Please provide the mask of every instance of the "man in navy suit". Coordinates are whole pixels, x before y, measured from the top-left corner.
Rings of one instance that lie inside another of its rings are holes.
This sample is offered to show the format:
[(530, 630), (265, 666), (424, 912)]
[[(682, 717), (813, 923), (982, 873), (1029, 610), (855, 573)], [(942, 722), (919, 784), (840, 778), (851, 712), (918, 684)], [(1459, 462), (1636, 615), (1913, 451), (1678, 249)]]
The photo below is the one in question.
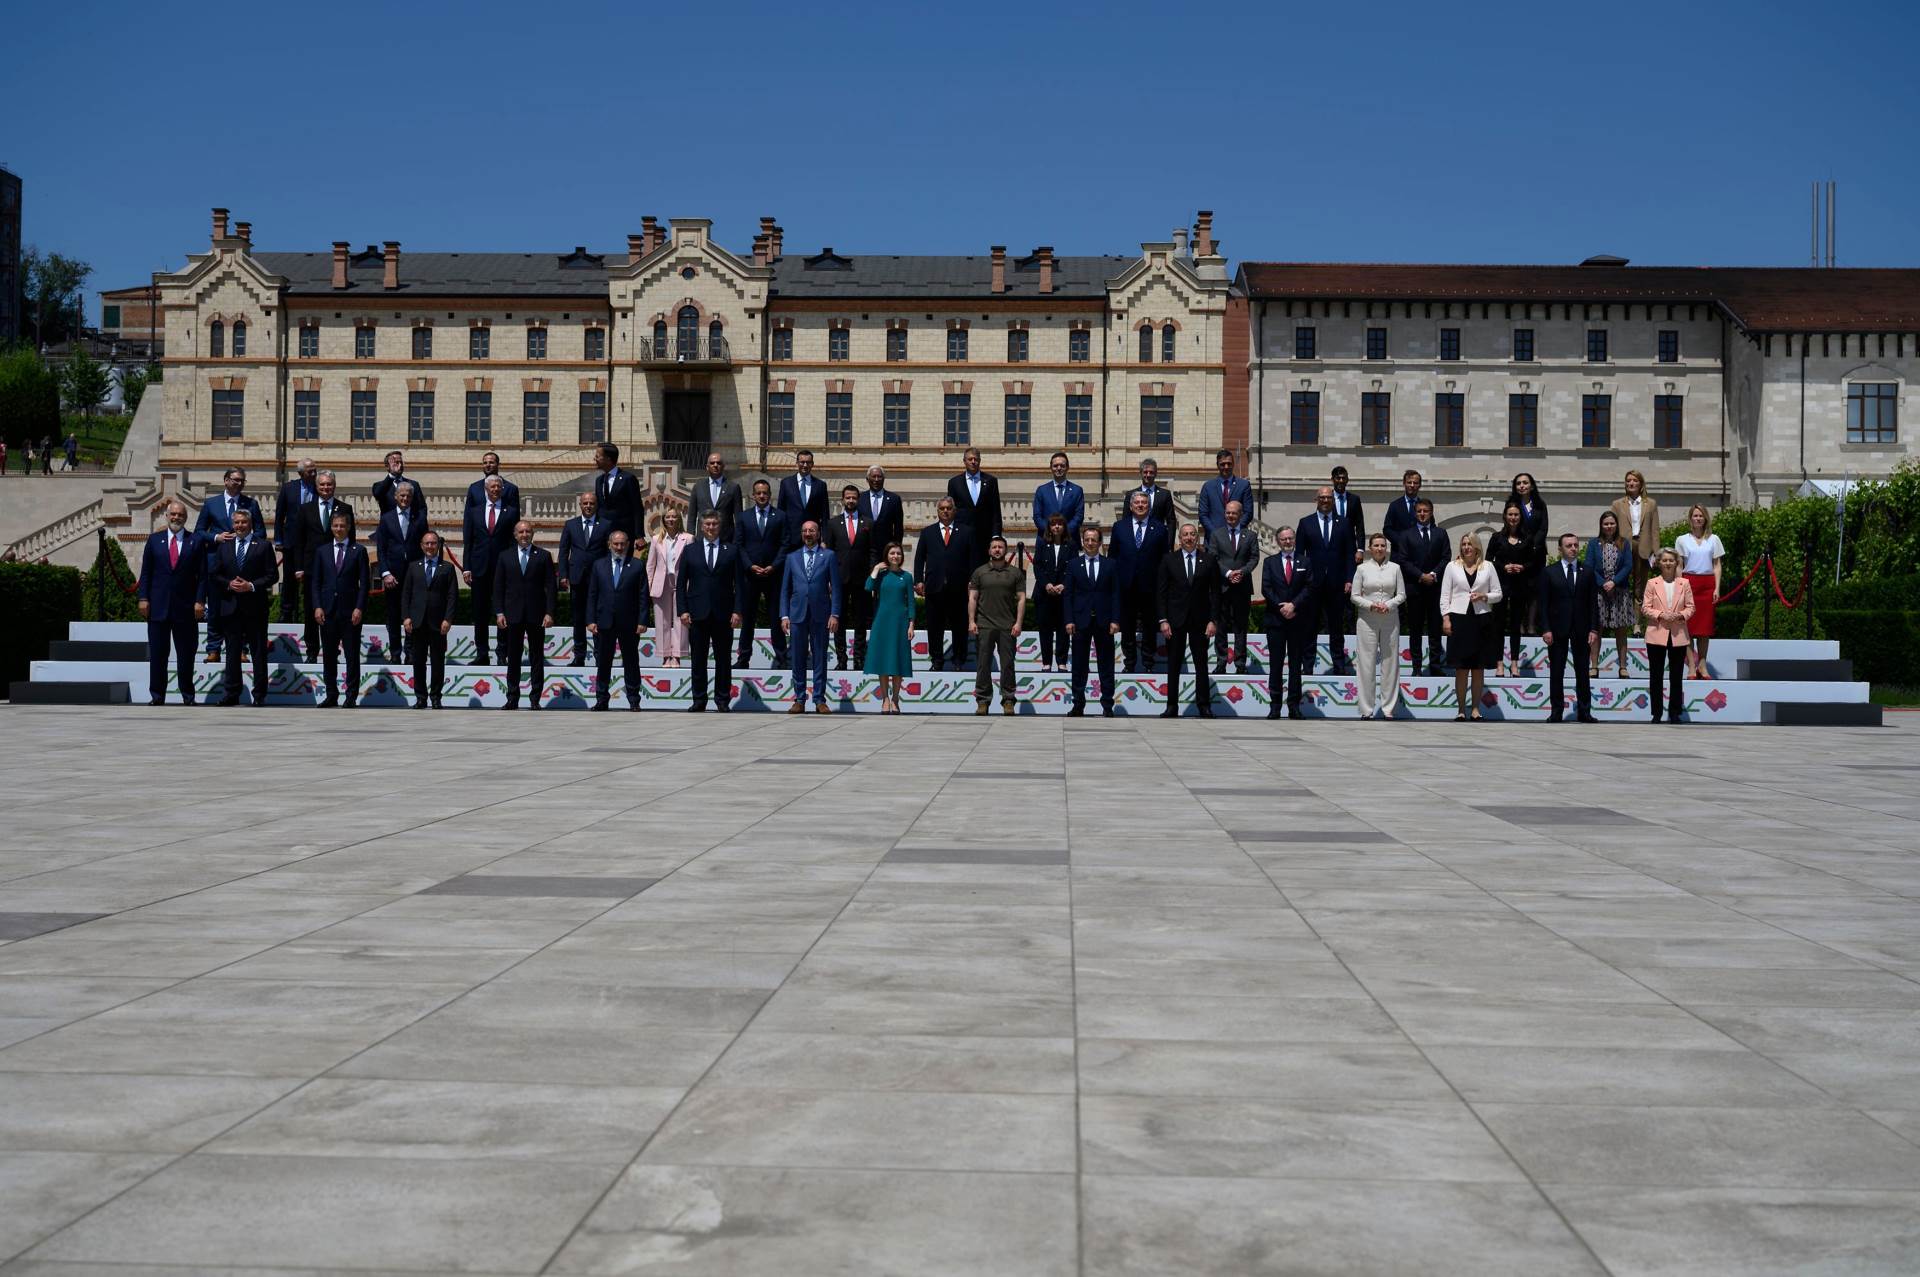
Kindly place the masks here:
[(279, 617), (281, 622), (292, 622), (298, 619), (301, 592), (296, 588), (297, 572), (303, 567), (290, 552), (295, 523), (302, 506), (316, 499), (315, 464), (309, 457), (296, 462), (295, 477), (282, 485), (279, 491), (273, 525), (273, 544), (283, 557)]
[(440, 533), (428, 531), (421, 540), (422, 558), (410, 564), (402, 584), (399, 603), (413, 668), (415, 709), (441, 708), (447, 636), (452, 624), (456, 591), (454, 569), (443, 559)]
[(1065, 599), (1066, 630), (1072, 645), (1073, 704), (1068, 716), (1084, 716), (1089, 668), (1089, 645), (1098, 653), (1103, 715), (1114, 717), (1114, 636), (1119, 633), (1121, 609), (1117, 575), (1110, 560), (1101, 555), (1101, 534), (1096, 527), (1081, 530), (1082, 555), (1068, 572)]
[(1284, 704), (1288, 718), (1300, 718), (1303, 672), (1312, 665), (1318, 613), (1312, 567), (1306, 557), (1296, 552), (1296, 530), (1282, 527), (1277, 534), (1278, 550), (1264, 560), (1262, 571), (1262, 596), (1265, 601), (1264, 627), (1268, 644), (1268, 719), (1280, 718), (1283, 701), (1281, 678), (1285, 676)]
[(488, 664), (490, 659), (489, 632), (492, 628), (487, 602), (491, 597), (499, 558), (512, 543), (512, 530), (519, 520), (519, 508), (504, 502), (504, 481), (497, 476), (487, 478), (485, 497), (481, 505), (467, 511), (463, 533), (463, 543), (466, 560), (461, 579), (471, 588), (474, 607), (475, 664)]
[(387, 638), (386, 657), (390, 664), (405, 661), (401, 591), (409, 566), (423, 557), (421, 544), (429, 525), (424, 503), (415, 503), (415, 486), (400, 485), (393, 492), (394, 507), (382, 515), (375, 531), (374, 542), (386, 615)]
[(955, 502), (955, 522), (968, 531), (973, 557), (972, 567), (977, 568), (986, 561), (991, 540), (1004, 534), (1003, 519), (997, 478), (981, 470), (981, 454), (977, 448), (968, 447), (963, 455), (963, 473), (949, 478), (946, 494)]
[(586, 605), (588, 585), (594, 565), (609, 554), (607, 545), (611, 529), (605, 519), (599, 517), (597, 499), (593, 493), (583, 493), (578, 497), (580, 514), (567, 521), (562, 530), (557, 563), (558, 589), (570, 595), (573, 633), (573, 667), (584, 666), (586, 658)]
[(859, 511), (872, 525), (870, 540), (872, 559), (869, 568), (883, 560), (886, 546), (893, 543), (904, 543), (904, 514), (901, 498), (885, 489), (886, 475), (883, 466), (869, 466), (866, 474), (868, 489), (859, 499)]
[(719, 514), (721, 521), (721, 539), (731, 544), (736, 540), (736, 519), (744, 502), (740, 484), (726, 476), (724, 458), (716, 451), (707, 456), (705, 479), (689, 480), (689, 510), (692, 526), (698, 529), (706, 512), (711, 510)]
[(145, 545), (137, 588), (139, 612), (147, 622), (150, 669), (150, 704), (159, 705), (165, 702), (168, 646), (174, 652), (178, 685), (183, 704), (194, 705), (193, 660), (200, 620), (205, 614), (201, 588), (207, 550), (203, 538), (186, 530), (186, 505), (177, 499), (166, 503), (166, 527), (152, 534)]
[(733, 627), (740, 624), (739, 601), (742, 589), (739, 551), (720, 537), (721, 520), (717, 511), (708, 510), (701, 517), (701, 535), (680, 555), (676, 593), (682, 624), (688, 627), (694, 661), (691, 712), (704, 712), (708, 697), (709, 657), (714, 665), (714, 698), (719, 712), (729, 712), (732, 695), (731, 643)]
[[(1452, 554), (1447, 535), (1434, 525), (1431, 501), (1421, 496), (1415, 502), (1415, 522), (1402, 532), (1396, 544), (1396, 558), (1402, 567), (1407, 589), (1404, 626), (1412, 662), (1412, 675), (1422, 675), (1421, 642), (1423, 635), (1428, 639), (1427, 673), (1438, 674), (1443, 664), (1442, 645), (1443, 630), (1440, 613), (1440, 581)], [(1394, 502), (1396, 512), (1402, 503)]]
[(1118, 580), (1121, 611), (1121, 637), (1126, 674), (1150, 672), (1155, 662), (1158, 642), (1157, 594), (1160, 564), (1170, 549), (1169, 529), (1150, 518), (1150, 497), (1137, 489), (1129, 495), (1130, 514), (1113, 525), (1109, 540), (1109, 558)]
[(1588, 655), (1598, 641), (1598, 582), (1580, 556), (1581, 539), (1572, 532), (1563, 532), (1559, 539), (1560, 560), (1542, 569), (1539, 579), (1542, 638), (1549, 652), (1552, 707), (1549, 722), (1562, 722), (1565, 667), (1570, 655), (1576, 673), (1576, 713), (1578, 722), (1593, 723)]
[(547, 551), (533, 543), (533, 526), (523, 518), (514, 527), (515, 546), (502, 554), (494, 579), (491, 603), (507, 664), (507, 692), (505, 709), (518, 709), (522, 652), (530, 652), (531, 670), (530, 707), (538, 710), (544, 685), (546, 633), (557, 609), (557, 585), (553, 559)]
[(1419, 471), (1410, 469), (1403, 474), (1403, 497), (1392, 502), (1383, 516), (1381, 530), (1388, 535), (1390, 543), (1397, 545), (1402, 535), (1416, 525), (1416, 506), (1420, 498), (1422, 477)]
[(1345, 641), (1346, 614), (1354, 569), (1354, 528), (1334, 511), (1334, 489), (1322, 486), (1316, 494), (1316, 511), (1300, 520), (1297, 530), (1297, 549), (1309, 562), (1315, 585), (1317, 620), (1324, 620), (1329, 638), (1330, 672), (1336, 674), (1347, 672)]
[(517, 485), (500, 474), (500, 459), (497, 452), (488, 451), (481, 457), (482, 477), (469, 485), (463, 512), (463, 521), (466, 514), (486, 502), (486, 487), (489, 480), (496, 477), (501, 478), (502, 498), (506, 504), (517, 508), (519, 504)]
[(1070, 538), (1078, 540), (1084, 516), (1084, 491), (1080, 486), (1068, 480), (1069, 460), (1065, 452), (1054, 452), (1049, 461), (1051, 478), (1036, 489), (1033, 505), (1034, 524), (1037, 536), (1043, 536), (1049, 516), (1058, 513), (1065, 517)]
[(400, 450), (393, 450), (385, 455), (386, 475), (372, 485), (371, 492), (380, 512), (384, 514), (395, 508), (397, 491), (403, 489), (411, 490), (413, 504), (417, 510), (424, 511), (426, 507), (424, 492), (420, 484), (404, 475), (404, 456)]
[(268, 615), (271, 593), (278, 574), (270, 541), (265, 535), (256, 534), (253, 513), (242, 505), (232, 510), (232, 539), (216, 543), (214, 567), (209, 587), (215, 598), (222, 632), (227, 641), (222, 706), (239, 705), (242, 688), (242, 654), (251, 655), (253, 671), (252, 704), (265, 705), (267, 688)]
[(1248, 480), (1234, 475), (1235, 453), (1230, 449), (1222, 448), (1216, 452), (1216, 466), (1219, 477), (1203, 485), (1197, 497), (1197, 517), (1201, 526), (1204, 546), (1215, 532), (1226, 526), (1226, 506), (1231, 502), (1240, 502), (1243, 512), (1253, 509), (1252, 491)]
[(843, 671), (848, 668), (847, 637), (849, 630), (854, 634), (853, 660), (856, 667), (863, 666), (868, 605), (864, 582), (873, 565), (872, 526), (862, 511), (860, 491), (850, 483), (841, 490), (841, 512), (827, 521), (823, 528), (823, 542), (828, 551), (835, 555), (842, 594), (840, 614), (841, 622), (833, 631), (837, 668)]
[(351, 539), (351, 515), (342, 508), (331, 516), (331, 539), (317, 547), (306, 571), (313, 623), (319, 628), (323, 646), (326, 689), (322, 707), (335, 707), (339, 702), (336, 692), (340, 648), (345, 645), (347, 677), (345, 707), (357, 706), (361, 663), (362, 622), (370, 591), (370, 570), (366, 549)]
[(1141, 461), (1139, 469), (1141, 481), (1136, 488), (1128, 490), (1125, 496), (1130, 505), (1133, 492), (1139, 492), (1148, 496), (1150, 517), (1170, 527), (1173, 525), (1174, 515), (1172, 496), (1168, 489), (1157, 484), (1157, 460), (1148, 459)]
[(803, 713), (806, 706), (809, 668), (812, 675), (813, 697), (817, 713), (828, 713), (825, 682), (828, 636), (838, 630), (843, 588), (835, 555), (821, 546), (819, 525), (810, 519), (801, 526), (801, 547), (788, 554), (783, 573), (779, 609), (781, 630), (791, 641), (793, 702), (790, 713)]
[[(204, 601), (208, 606), (207, 661), (213, 663), (219, 661), (223, 646), (225, 617), (229, 614), (219, 606), (221, 601), (214, 596), (212, 583), (217, 545), (234, 539), (234, 514), (240, 510), (247, 510), (255, 533), (264, 532), (265, 525), (258, 503), (245, 493), (247, 474), (244, 467), (228, 467), (223, 474), (223, 491), (208, 498), (201, 508), (194, 531), (202, 537), (207, 548), (207, 561), (202, 577)], [(295, 559), (295, 571), (302, 570), (301, 560)]]
[(316, 473), (316, 500), (301, 507), (295, 518), (291, 540), (292, 552), (297, 558), (295, 575), (305, 601), (304, 640), (307, 662), (319, 661), (321, 643), (318, 626), (313, 621), (314, 597), (309, 572), (315, 552), (330, 540), (334, 513), (345, 513), (348, 519), (349, 539), (354, 539), (355, 517), (351, 505), (336, 497), (336, 475), (330, 470), (322, 470)]
[(761, 600), (767, 603), (769, 631), (774, 649), (774, 668), (784, 665), (788, 656), (786, 635), (777, 622), (781, 596), (781, 576), (787, 540), (785, 517), (771, 505), (771, 487), (767, 480), (761, 478), (753, 482), (753, 504), (737, 519), (735, 538), (740, 555), (742, 576), (738, 610), (742, 619), (736, 663), (743, 668), (750, 664)]
[(1330, 480), (1333, 496), (1333, 512), (1346, 520), (1352, 528), (1355, 542), (1354, 560), (1356, 567), (1364, 556), (1364, 548), (1368, 541), (1364, 507), (1360, 497), (1348, 492), (1349, 475), (1346, 467), (1337, 465), (1330, 471)]
[(638, 661), (638, 640), (650, 603), (645, 567), (629, 558), (630, 538), (626, 532), (616, 529), (607, 538), (608, 555), (594, 562), (586, 592), (587, 629), (595, 639), (597, 673), (595, 711), (607, 711), (610, 699), (612, 666), (616, 648), (621, 655), (625, 690), (630, 710), (639, 711), (642, 691)]
[(607, 521), (610, 530), (626, 531), (631, 542), (637, 540), (640, 534), (642, 495), (637, 476), (618, 467), (619, 448), (611, 443), (602, 443), (595, 450), (595, 464), (601, 473), (596, 477), (594, 492), (601, 517)]
[(949, 634), (951, 638), (951, 658), (954, 669), (965, 669), (968, 649), (967, 608), (969, 581), (974, 564), (970, 540), (966, 529), (955, 522), (956, 504), (952, 496), (942, 497), (937, 505), (937, 521), (922, 530), (916, 546), (914, 567), (915, 593), (923, 598), (931, 667), (935, 671), (946, 669)]
[(785, 549), (791, 550), (801, 545), (803, 525), (809, 521), (824, 527), (830, 507), (828, 488), (824, 482), (813, 476), (814, 454), (804, 447), (796, 453), (796, 474), (781, 479), (776, 507), (784, 517), (788, 540)]
[(1221, 580), (1217, 562), (1201, 545), (1198, 527), (1191, 523), (1181, 526), (1179, 546), (1164, 557), (1156, 573), (1157, 607), (1160, 633), (1167, 638), (1169, 678), (1163, 717), (1177, 718), (1181, 715), (1179, 693), (1184, 656), (1190, 653), (1196, 670), (1195, 707), (1200, 718), (1213, 718), (1211, 683), (1207, 665), (1207, 642), (1215, 636)]

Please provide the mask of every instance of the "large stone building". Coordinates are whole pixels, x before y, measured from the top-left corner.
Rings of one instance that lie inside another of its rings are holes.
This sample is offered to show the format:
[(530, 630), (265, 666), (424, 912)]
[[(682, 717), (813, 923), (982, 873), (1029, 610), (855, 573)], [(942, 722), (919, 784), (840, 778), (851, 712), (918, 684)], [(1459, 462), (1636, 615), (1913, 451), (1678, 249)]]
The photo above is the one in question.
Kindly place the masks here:
[(24, 280), (21, 269), (23, 184), (21, 177), (0, 166), (0, 346), (10, 344), (24, 332)]
[(99, 293), (100, 317), (98, 337), (122, 356), (157, 359), (164, 354), (164, 329), (160, 317), (160, 293), (156, 284), (148, 284), (113, 290), (103, 290)]

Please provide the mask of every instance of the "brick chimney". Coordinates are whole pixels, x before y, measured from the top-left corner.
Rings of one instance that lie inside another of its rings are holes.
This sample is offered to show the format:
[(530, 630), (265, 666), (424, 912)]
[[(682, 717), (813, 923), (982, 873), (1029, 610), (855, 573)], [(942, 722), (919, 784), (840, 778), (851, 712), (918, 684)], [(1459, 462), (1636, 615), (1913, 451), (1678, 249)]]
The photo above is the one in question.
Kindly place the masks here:
[(1214, 255), (1215, 249), (1212, 233), (1213, 212), (1209, 210), (1202, 210), (1197, 213), (1193, 251), (1195, 257), (1209, 257)]
[(251, 223), (246, 221), (239, 221), (234, 224), (234, 232), (237, 238), (250, 249), (251, 243)]
[(229, 209), (216, 207), (212, 211), (212, 239), (217, 242), (228, 238), (228, 227)]
[(990, 247), (991, 263), (991, 293), (1002, 294), (1006, 291), (1005, 269), (1006, 265), (1006, 246), (996, 245)]
[(630, 264), (638, 260), (646, 254), (645, 238), (641, 235), (630, 233), (627, 237), (627, 249)]
[(643, 253), (651, 253), (664, 242), (664, 236), (655, 216), (643, 216), (642, 223)]
[(385, 241), (383, 255), (383, 289), (392, 290), (399, 288), (399, 270), (400, 244), (396, 241)]
[(759, 236), (768, 243), (770, 250), (774, 239), (776, 228), (776, 218), (769, 216), (762, 216), (759, 220)]
[(757, 233), (753, 239), (752, 259), (755, 265), (763, 266), (768, 264), (768, 236), (764, 233)]
[(1041, 294), (1052, 294), (1054, 287), (1054, 249), (1050, 246), (1040, 246), (1035, 249), (1035, 255), (1038, 260), (1039, 276), (1039, 290)]
[(776, 262), (783, 256), (783, 246), (784, 228), (776, 224), (772, 227), (769, 245), (769, 264)]
[(337, 289), (344, 289), (349, 286), (348, 271), (350, 244), (345, 241), (335, 241), (332, 245), (332, 288)]

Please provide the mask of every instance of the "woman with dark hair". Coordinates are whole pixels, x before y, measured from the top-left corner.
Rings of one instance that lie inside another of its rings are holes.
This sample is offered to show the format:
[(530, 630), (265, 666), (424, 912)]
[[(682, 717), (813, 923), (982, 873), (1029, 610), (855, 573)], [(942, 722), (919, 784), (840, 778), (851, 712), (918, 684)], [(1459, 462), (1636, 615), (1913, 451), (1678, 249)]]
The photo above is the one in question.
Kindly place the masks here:
[(1519, 502), (1509, 500), (1503, 509), (1502, 526), (1494, 532), (1487, 547), (1486, 560), (1492, 567), (1501, 587), (1494, 598), (1500, 602), (1501, 612), (1494, 635), (1496, 651), (1500, 635), (1506, 635), (1507, 651), (1498, 662), (1497, 672), (1500, 677), (1517, 676), (1523, 635), (1531, 632), (1531, 613), (1543, 552), (1541, 539), (1527, 528), (1524, 510)]
[(1035, 604), (1043, 673), (1064, 671), (1070, 659), (1065, 630), (1064, 597), (1068, 573), (1078, 554), (1077, 548), (1070, 544), (1065, 515), (1055, 514), (1048, 517), (1043, 542), (1036, 547), (1034, 556)]
[(1587, 544), (1586, 562), (1598, 585), (1598, 605), (1595, 618), (1596, 635), (1590, 651), (1590, 675), (1598, 678), (1601, 646), (1609, 631), (1615, 637), (1618, 675), (1625, 678), (1627, 670), (1627, 640), (1634, 627), (1639, 602), (1633, 594), (1631, 584), (1637, 557), (1633, 544), (1623, 535), (1617, 515), (1610, 509), (1600, 516), (1597, 536)]
[(1521, 507), (1523, 525), (1537, 540), (1541, 548), (1540, 567), (1545, 567), (1549, 510), (1533, 476), (1527, 472), (1519, 472), (1512, 479), (1506, 501)]
[(900, 714), (899, 695), (904, 676), (912, 672), (913, 588), (912, 574), (904, 569), (904, 550), (898, 541), (887, 544), (864, 586), (875, 598), (865, 657), (865, 672), (878, 676), (883, 713)]

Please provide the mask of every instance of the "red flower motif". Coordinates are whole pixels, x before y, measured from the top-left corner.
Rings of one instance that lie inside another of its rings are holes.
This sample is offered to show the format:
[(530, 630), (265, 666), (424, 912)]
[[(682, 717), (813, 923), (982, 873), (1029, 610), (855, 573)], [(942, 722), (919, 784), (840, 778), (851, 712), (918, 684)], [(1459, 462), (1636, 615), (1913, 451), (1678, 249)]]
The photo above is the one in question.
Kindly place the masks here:
[(1496, 694), (1490, 690), (1483, 693), (1481, 700), (1482, 706), (1492, 707), (1498, 704), (1498, 698)]
[(1224, 694), (1226, 699), (1231, 702), (1236, 703), (1240, 702), (1243, 698), (1244, 690), (1241, 685), (1236, 684), (1228, 688)]
[(488, 694), (491, 689), (491, 684), (489, 680), (483, 678), (476, 680), (474, 689), (476, 693), (483, 696)]
[(902, 689), (907, 695), (916, 696), (920, 695), (922, 690), (922, 684), (916, 681), (904, 684)]
[(1411, 699), (1422, 701), (1427, 700), (1430, 692), (1429, 688), (1423, 685), (1415, 685), (1405, 688)]
[(1717, 713), (1727, 705), (1728, 699), (1722, 690), (1716, 687), (1708, 692), (1703, 701), (1709, 709)]

